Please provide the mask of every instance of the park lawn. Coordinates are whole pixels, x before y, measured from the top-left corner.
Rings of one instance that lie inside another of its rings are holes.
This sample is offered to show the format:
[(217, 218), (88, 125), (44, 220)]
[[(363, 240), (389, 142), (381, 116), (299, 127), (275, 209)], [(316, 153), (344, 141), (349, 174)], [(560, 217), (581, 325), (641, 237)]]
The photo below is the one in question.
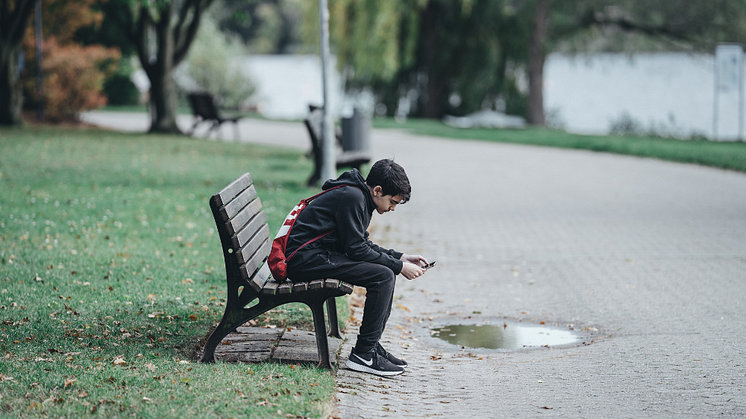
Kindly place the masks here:
[[(313, 192), (303, 185), (313, 165), (300, 151), (171, 136), (129, 135), (94, 129), (27, 127), (20, 129), (0, 129), (0, 351), (0, 416), (27, 417), (190, 417), (324, 417), (329, 415), (336, 386), (332, 373), (309, 366), (275, 364), (202, 364), (195, 362), (195, 350), (223, 315), (225, 296), (225, 274), (221, 248), (207, 199), (242, 173), (250, 170), (274, 232), (293, 205)], [(312, 330), (310, 311), (303, 305), (286, 305), (261, 318), (263, 324)], [(343, 298), (340, 317), (345, 318), (346, 306)]]
[(746, 172), (746, 142), (719, 142), (703, 140), (681, 140), (669, 138), (625, 136), (599, 136), (575, 134), (546, 128), (530, 127), (523, 129), (454, 128), (436, 120), (418, 119), (410, 119), (400, 124), (391, 118), (378, 118), (373, 120), (373, 126), (377, 128), (391, 128), (402, 129), (413, 134), (451, 138), (490, 141), (588, 150), (638, 156), (685, 163), (691, 163), (725, 169)]

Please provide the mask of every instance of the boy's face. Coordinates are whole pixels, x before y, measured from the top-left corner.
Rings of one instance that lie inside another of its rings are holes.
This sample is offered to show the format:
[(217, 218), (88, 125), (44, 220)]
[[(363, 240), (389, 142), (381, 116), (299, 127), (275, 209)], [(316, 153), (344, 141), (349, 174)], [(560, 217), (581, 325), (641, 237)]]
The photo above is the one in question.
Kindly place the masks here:
[(379, 214), (383, 214), (389, 211), (394, 211), (396, 207), (403, 199), (401, 195), (391, 196), (393, 195), (383, 195), (382, 189), (380, 186), (376, 186), (372, 191), (372, 195), (374, 203), (376, 206), (376, 210)]

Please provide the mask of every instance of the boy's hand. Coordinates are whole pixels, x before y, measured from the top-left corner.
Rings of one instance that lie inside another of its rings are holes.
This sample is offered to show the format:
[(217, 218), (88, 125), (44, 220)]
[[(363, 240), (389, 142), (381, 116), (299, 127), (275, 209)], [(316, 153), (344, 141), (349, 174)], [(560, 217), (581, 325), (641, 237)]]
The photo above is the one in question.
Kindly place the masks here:
[(402, 275), (409, 280), (414, 279), (422, 275), (425, 271), (424, 269), (413, 263), (406, 261), (404, 261), (401, 272)]
[(425, 268), (428, 264), (428, 263), (427, 259), (422, 256), (418, 255), (413, 255), (403, 254), (400, 259), (400, 260), (414, 264), (422, 268)]

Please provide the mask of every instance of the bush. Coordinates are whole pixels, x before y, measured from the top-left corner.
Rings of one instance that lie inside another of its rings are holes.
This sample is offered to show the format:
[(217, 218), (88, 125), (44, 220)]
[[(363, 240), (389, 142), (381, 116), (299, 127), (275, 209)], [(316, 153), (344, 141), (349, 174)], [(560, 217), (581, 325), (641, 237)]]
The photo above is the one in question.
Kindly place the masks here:
[[(105, 48), (101, 46), (83, 46), (72, 44), (61, 46), (57, 43), (56, 39), (52, 37), (44, 41), (44, 57), (42, 66), (44, 79), (43, 88), (43, 94), (45, 118), (53, 122), (77, 119), (82, 111), (98, 108), (107, 104), (107, 97), (102, 93), (104, 79), (115, 71), (116, 63), (120, 58), (120, 51), (115, 48)], [(39, 92), (34, 88), (27, 87), (37, 101)], [(32, 78), (29, 83), (36, 83)]]
[(132, 81), (130, 77), (134, 71), (131, 62), (130, 58), (124, 58), (119, 61), (119, 65), (117, 71), (106, 79), (103, 86), (103, 90), (107, 98), (109, 105), (138, 105), (140, 102), (140, 92)]
[(184, 67), (179, 69), (179, 73), (176, 78), (179, 85), (186, 90), (202, 90), (218, 96), (222, 101), (222, 106), (237, 108), (247, 101), (256, 88), (249, 78), (242, 72), (240, 61), (246, 54), (244, 49), (240, 42), (226, 37), (209, 17), (205, 17), (201, 23), (200, 30), (191, 48)]

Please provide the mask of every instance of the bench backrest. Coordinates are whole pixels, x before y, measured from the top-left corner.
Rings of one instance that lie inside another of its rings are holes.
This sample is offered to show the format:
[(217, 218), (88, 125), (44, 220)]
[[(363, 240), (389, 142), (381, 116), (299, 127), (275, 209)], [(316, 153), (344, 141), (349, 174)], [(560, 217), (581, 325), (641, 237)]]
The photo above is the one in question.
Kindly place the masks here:
[(319, 108), (310, 112), (304, 122), (308, 130), (312, 145), (313, 151), (315, 154), (317, 150), (320, 150), (321, 144), (322, 132), (323, 110)]
[(187, 95), (193, 111), (194, 116), (198, 116), (204, 119), (212, 120), (215, 119), (219, 119), (218, 111), (214, 101), (214, 97), (208, 93), (191, 93)]
[(228, 284), (229, 301), (236, 297), (240, 286), (250, 286), (254, 291), (259, 292), (267, 281), (272, 277), (266, 262), (271, 246), (270, 233), (266, 218), (249, 172), (234, 181), (219, 192), (211, 197), (210, 204), (217, 226), (223, 248)]

